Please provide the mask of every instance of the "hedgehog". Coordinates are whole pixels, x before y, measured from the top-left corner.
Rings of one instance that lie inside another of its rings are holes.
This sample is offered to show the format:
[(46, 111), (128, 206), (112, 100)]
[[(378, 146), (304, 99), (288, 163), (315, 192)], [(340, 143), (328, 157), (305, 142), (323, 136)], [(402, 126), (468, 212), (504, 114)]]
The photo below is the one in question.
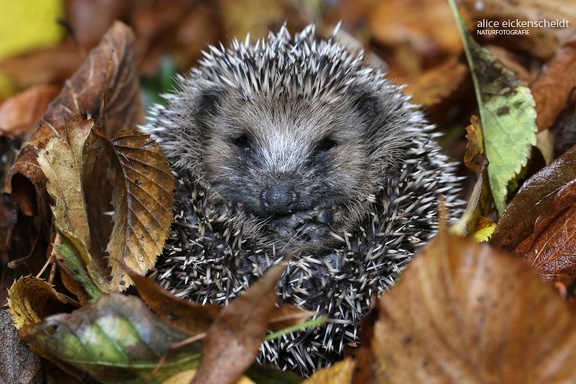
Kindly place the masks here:
[(298, 331), (263, 343), (258, 362), (306, 376), (341, 359), (345, 347), (356, 344), (361, 319), (367, 313), (372, 298), (390, 287), (420, 247), (436, 233), (438, 200), (442, 195), (455, 218), (461, 207), (460, 182), (453, 163), (441, 152), (433, 126), (402, 91), (403, 87), (393, 84), (380, 69), (363, 65), (363, 50), (352, 50), (337, 41), (337, 28), (329, 38), (316, 40), (314, 24), (291, 36), (286, 26), (253, 44), (232, 39), (230, 48), (210, 46), (197, 66), (186, 76), (177, 76), (177, 89), (165, 96), (166, 104), (154, 106), (144, 129), (160, 143), (176, 175), (174, 219), (170, 234), (153, 276), (162, 286), (184, 298), (202, 303), (226, 304), (262, 276), (266, 269), (288, 254), (294, 255), (276, 288), (280, 302), (324, 314), (328, 320), (322, 326)]

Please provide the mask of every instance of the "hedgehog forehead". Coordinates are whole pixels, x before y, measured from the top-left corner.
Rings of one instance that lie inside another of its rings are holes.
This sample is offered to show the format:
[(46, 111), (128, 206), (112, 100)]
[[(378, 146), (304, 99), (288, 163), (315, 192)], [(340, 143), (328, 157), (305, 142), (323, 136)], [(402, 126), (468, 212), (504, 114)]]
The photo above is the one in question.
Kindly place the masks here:
[(358, 141), (362, 139), (364, 130), (359, 125), (358, 119), (350, 113), (350, 108), (345, 104), (345, 100), (335, 98), (338, 102), (334, 103), (324, 102), (317, 100), (313, 103), (306, 99), (285, 96), (275, 97), (259, 94), (249, 101), (241, 100), (225, 109), (237, 112), (233, 114), (227, 113), (227, 125), (222, 128), (228, 131), (224, 136), (237, 136), (246, 135), (258, 142), (263, 147), (278, 145), (282, 148), (288, 147), (295, 143), (301, 151), (312, 150), (319, 141), (329, 138), (340, 143)]
[(363, 52), (353, 53), (334, 40), (334, 36), (326, 40), (315, 40), (314, 27), (310, 26), (292, 38), (284, 25), (278, 34), (272, 34), (265, 40), (260, 40), (252, 45), (247, 41), (243, 43), (233, 40), (230, 48), (210, 46), (199, 66), (194, 69), (192, 75), (217, 84), (242, 90), (247, 98), (257, 92), (271, 95), (290, 94), (312, 97), (320, 96), (327, 92), (343, 93), (350, 85), (367, 76), (375, 80), (380, 77), (377, 71), (362, 71)]

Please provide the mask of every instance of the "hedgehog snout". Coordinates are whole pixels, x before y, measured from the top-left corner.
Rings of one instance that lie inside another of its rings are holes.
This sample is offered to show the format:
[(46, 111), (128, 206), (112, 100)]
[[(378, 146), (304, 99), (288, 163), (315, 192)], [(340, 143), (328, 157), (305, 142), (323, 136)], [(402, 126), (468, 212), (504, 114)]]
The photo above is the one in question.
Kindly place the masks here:
[(280, 183), (268, 185), (260, 194), (260, 203), (263, 210), (267, 213), (273, 215), (280, 215), (292, 213), (298, 204), (299, 196), (291, 182), (281, 182)]

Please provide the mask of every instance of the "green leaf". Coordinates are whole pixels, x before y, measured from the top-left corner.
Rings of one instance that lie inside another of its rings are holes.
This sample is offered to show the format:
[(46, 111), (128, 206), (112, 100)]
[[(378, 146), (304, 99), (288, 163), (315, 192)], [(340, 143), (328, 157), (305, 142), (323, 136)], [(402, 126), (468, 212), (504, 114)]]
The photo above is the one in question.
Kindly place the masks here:
[[(80, 283), (92, 300), (98, 299), (101, 295), (101, 291), (95, 283), (93, 279), (87, 272), (81, 260), (85, 259), (89, 256), (81, 256), (89, 253), (86, 244), (74, 234), (74, 233), (58, 227), (58, 223), (55, 223), (57, 230), (57, 234), (53, 244), (54, 254), (59, 263), (59, 266), (67, 271), (69, 275), (73, 277), (78, 283)], [(102, 281), (100, 285), (102, 286)]]
[(508, 186), (515, 178), (526, 164), (530, 154), (531, 148), (536, 142), (536, 134), (537, 130), (535, 104), (529, 89), (518, 81), (512, 71), (502, 65), (497, 58), (488, 51), (479, 46), (468, 32), (465, 24), (460, 17), (453, 0), (448, 0), (452, 9), (461, 35), (475, 87), (479, 108), (479, 112), (484, 134), (483, 138), (486, 155), (489, 161), (488, 170), (488, 175), (495, 205), (500, 214), (505, 210), (508, 191)]
[(196, 368), (200, 357), (200, 343), (189, 344), (172, 352), (171, 346), (175, 343), (183, 340), (188, 336), (168, 326), (156, 317), (138, 297), (115, 294), (102, 296), (97, 302), (83, 307), (69, 314), (61, 314), (48, 317), (40, 324), (23, 330), (22, 337), (26, 342), (47, 352), (61, 360), (91, 375), (94, 379), (106, 383), (140, 383), (147, 382), (163, 356), (168, 355), (159, 371), (154, 374), (150, 383), (160, 383), (164, 379), (182, 370)]

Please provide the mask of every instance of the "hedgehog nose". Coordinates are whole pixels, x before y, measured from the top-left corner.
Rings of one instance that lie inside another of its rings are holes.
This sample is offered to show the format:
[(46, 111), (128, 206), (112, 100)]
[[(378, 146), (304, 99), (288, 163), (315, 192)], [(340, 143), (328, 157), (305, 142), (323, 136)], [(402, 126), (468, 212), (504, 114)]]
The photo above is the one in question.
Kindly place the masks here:
[(292, 213), (298, 201), (298, 195), (293, 186), (289, 183), (280, 183), (278, 184), (271, 185), (261, 191), (260, 198), (260, 202), (262, 207), (267, 213), (277, 215)]

